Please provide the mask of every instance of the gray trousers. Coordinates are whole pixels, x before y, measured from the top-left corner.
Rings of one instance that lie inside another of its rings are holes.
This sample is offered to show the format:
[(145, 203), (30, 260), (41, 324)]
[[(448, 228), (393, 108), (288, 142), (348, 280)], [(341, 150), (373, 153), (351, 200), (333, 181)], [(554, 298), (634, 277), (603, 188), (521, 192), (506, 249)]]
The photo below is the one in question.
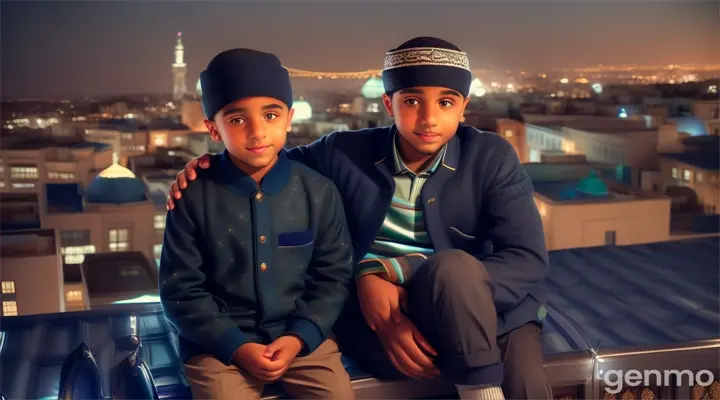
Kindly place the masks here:
[[(552, 394), (544, 373), (541, 339), (541, 325), (532, 322), (497, 337), (497, 314), (494, 306), (488, 274), (483, 264), (475, 258), (460, 250), (448, 250), (433, 255), (416, 271), (408, 287), (409, 316), (430, 343), (439, 352), (435, 362), (444, 377), (457, 384), (480, 385), (500, 384), (507, 399), (552, 399)], [(356, 301), (352, 299), (334, 329), (343, 354), (352, 359), (360, 368), (381, 378), (396, 379), (405, 377), (390, 362), (377, 336), (367, 325)]]

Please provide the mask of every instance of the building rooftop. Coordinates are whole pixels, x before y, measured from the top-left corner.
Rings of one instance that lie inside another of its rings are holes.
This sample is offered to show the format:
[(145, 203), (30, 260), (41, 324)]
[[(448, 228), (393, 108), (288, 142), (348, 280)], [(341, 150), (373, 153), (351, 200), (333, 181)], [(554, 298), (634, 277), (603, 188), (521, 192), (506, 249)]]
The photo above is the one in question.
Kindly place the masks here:
[(562, 131), (562, 128), (566, 128), (597, 133), (612, 134), (620, 134), (632, 132), (645, 131), (650, 132), (657, 131), (657, 128), (649, 128), (644, 120), (632, 120), (609, 117), (589, 117), (583, 118), (553, 121), (545, 121), (533, 122), (530, 124), (558, 131)]
[[(608, 169), (604, 170), (602, 175), (598, 175), (595, 169), (590, 168), (588, 164), (579, 164), (588, 168), (589, 170), (584, 176), (576, 178), (552, 180), (533, 179), (534, 192), (554, 202), (603, 202), (624, 201), (649, 197), (650, 196), (643, 196), (628, 189), (619, 190), (622, 184), (617, 176), (609, 176), (613, 171)], [(560, 164), (570, 167), (573, 165)]]
[(145, 292), (149, 294), (156, 294), (158, 289), (158, 272), (154, 263), (149, 260), (140, 252), (119, 252), (115, 253), (99, 253), (86, 255), (82, 267), (82, 272), (84, 276), (88, 292), (90, 298), (97, 297), (112, 296)]
[(666, 153), (660, 154), (664, 157), (675, 160), (675, 161), (709, 171), (716, 171), (720, 170), (720, 158), (717, 154), (693, 152), (687, 152), (683, 153)]
[(167, 130), (184, 131), (188, 131), (191, 129), (186, 125), (181, 123), (174, 120), (164, 119), (155, 120), (148, 124), (144, 126), (145, 129), (150, 130)]
[(0, 141), (0, 147), (4, 150), (37, 150), (54, 147), (73, 148), (91, 148), (96, 152), (102, 151), (112, 147), (109, 144), (93, 142), (72, 138), (60, 138), (44, 136), (9, 136)]
[[(559, 355), (577, 352), (608, 352), (640, 346), (669, 346), (675, 344), (716, 338), (720, 325), (720, 261), (717, 257), (720, 247), (720, 237), (630, 246), (585, 248), (550, 252), (550, 269), (544, 286), (549, 292), (548, 313), (543, 332), (543, 347), (546, 355)], [(3, 383), (3, 394), (8, 398), (56, 398), (61, 367), (65, 357), (83, 341), (93, 353), (102, 373), (104, 393), (109, 394), (109, 371), (127, 355), (127, 341), (130, 334), (137, 333), (143, 342), (140, 356), (149, 366), (161, 398), (189, 398), (189, 392), (183, 381), (172, 328), (166, 322), (159, 304), (126, 304), (100, 310), (4, 318), (0, 343), (0, 379)], [(368, 377), (349, 360), (343, 359), (353, 380)]]
[(662, 153), (661, 155), (679, 162), (706, 170), (711, 171), (716, 171), (720, 170), (720, 136), (708, 135), (704, 136), (691, 136), (684, 139), (683, 142), (687, 151), (680, 153)]
[(0, 235), (0, 255), (4, 258), (27, 258), (39, 256), (49, 256), (57, 254), (57, 248), (55, 238), (55, 234), (53, 229), (31, 229), (33, 230), (11, 231), (3, 231)]

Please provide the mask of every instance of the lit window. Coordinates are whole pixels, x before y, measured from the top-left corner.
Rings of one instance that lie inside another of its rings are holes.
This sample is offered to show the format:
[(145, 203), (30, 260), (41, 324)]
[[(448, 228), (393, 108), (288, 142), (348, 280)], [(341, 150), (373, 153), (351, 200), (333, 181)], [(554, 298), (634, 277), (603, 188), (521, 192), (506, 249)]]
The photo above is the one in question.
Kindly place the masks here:
[(672, 176), (674, 179), (678, 179), (679, 175), (678, 172), (678, 168), (672, 168)]
[(70, 302), (75, 301), (82, 301), (83, 299), (83, 295), (82, 291), (78, 290), (71, 290), (66, 292), (66, 301)]
[(183, 137), (179, 136), (175, 136), (177, 137), (174, 137), (174, 140), (176, 144), (179, 144), (183, 142)]
[(38, 169), (37, 167), (25, 166), (11, 166), (11, 179), (18, 180), (35, 180), (39, 178)]
[(165, 146), (166, 144), (166, 136), (164, 135), (156, 135), (153, 142), (155, 146)]
[(63, 180), (74, 180), (75, 178), (75, 174), (71, 172), (48, 172), (48, 178), (50, 179)]
[(17, 316), (18, 314), (18, 310), (16, 301), (3, 301), (3, 316)]
[(128, 251), (129, 247), (129, 229), (110, 229), (109, 232), (109, 250), (112, 252), (119, 252)]
[(691, 181), (692, 177), (692, 171), (687, 169), (683, 171), (683, 179), (686, 181)]
[(166, 214), (161, 214), (163, 215), (155, 215), (154, 218), (154, 228), (157, 229), (165, 229), (166, 219)]
[(79, 264), (83, 263), (86, 254), (93, 254), (97, 251), (94, 245), (86, 245), (84, 246), (69, 246), (61, 248), (61, 253), (64, 257), (64, 262), (67, 264)]
[(2, 281), (2, 293), (5, 294), (14, 294), (15, 292), (15, 282), (13, 281)]
[(505, 137), (509, 138), (513, 136), (513, 131), (509, 129), (507, 129), (506, 131), (505, 129), (504, 135), (505, 133)]
[(35, 187), (35, 184), (33, 183), (12, 183), (12, 188), (17, 189), (30, 189)]

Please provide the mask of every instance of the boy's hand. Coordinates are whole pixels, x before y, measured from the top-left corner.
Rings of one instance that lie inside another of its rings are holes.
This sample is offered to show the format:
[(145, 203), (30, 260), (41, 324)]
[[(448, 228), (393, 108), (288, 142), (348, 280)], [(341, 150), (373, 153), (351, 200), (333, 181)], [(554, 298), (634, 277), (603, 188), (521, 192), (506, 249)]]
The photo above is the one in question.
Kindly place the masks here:
[(263, 356), (275, 363), (280, 363), (282, 366), (282, 372), (278, 372), (280, 376), (287, 370), (303, 347), (303, 342), (298, 337), (291, 335), (286, 335), (278, 338), (264, 349)]
[(171, 186), (169, 196), (166, 203), (166, 207), (169, 211), (174, 209), (174, 199), (179, 199), (182, 197), (181, 193), (181, 189), (185, 189), (187, 186), (189, 181), (195, 180), (197, 177), (196, 169), (199, 168), (206, 169), (210, 167), (210, 154), (205, 154), (192, 160), (187, 163), (183, 170), (178, 173), (176, 179)]
[(244, 369), (257, 379), (264, 382), (272, 382), (278, 379), (287, 369), (281, 361), (274, 361), (264, 356), (267, 346), (255, 343), (246, 343), (239, 347), (233, 354), (232, 361)]

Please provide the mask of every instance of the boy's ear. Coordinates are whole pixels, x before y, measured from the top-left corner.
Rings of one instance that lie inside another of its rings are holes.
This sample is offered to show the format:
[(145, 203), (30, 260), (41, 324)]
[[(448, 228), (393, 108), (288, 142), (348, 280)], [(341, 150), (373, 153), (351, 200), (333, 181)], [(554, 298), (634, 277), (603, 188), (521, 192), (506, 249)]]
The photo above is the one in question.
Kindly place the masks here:
[(387, 114), (391, 119), (394, 118), (393, 108), (392, 103), (392, 97), (385, 93), (382, 96), (383, 103)]
[(212, 140), (218, 142), (222, 141), (222, 139), (215, 123), (214, 122), (209, 120), (210, 119), (206, 119), (205, 118), (204, 123), (210, 135)]
[(292, 109), (289, 109), (288, 114), (286, 130), (287, 132), (291, 132), (292, 128), (292, 121), (294, 114), (294, 108), (290, 108)]

